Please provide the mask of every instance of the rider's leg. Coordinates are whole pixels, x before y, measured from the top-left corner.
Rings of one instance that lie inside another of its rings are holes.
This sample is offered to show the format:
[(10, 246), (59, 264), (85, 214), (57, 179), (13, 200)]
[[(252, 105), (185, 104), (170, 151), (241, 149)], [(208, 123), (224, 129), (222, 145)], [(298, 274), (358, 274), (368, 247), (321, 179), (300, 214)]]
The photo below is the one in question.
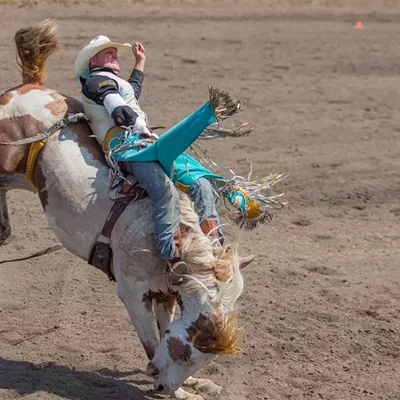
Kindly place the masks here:
[(219, 217), (216, 208), (214, 192), (210, 182), (205, 178), (201, 177), (193, 183), (187, 192), (194, 204), (195, 210), (199, 217), (201, 227), (204, 233), (208, 235), (212, 239), (219, 239), (222, 245), (223, 239), (222, 230), (221, 232)]
[(179, 252), (179, 248), (181, 244), (180, 223), (180, 210), (179, 195), (174, 185), (158, 162), (128, 162), (127, 165), (129, 169), (134, 175), (139, 182), (140, 186), (147, 191), (154, 204), (154, 212), (153, 212), (155, 227), (155, 236), (159, 253), (161, 258), (167, 260), (173, 268), (182, 263)]

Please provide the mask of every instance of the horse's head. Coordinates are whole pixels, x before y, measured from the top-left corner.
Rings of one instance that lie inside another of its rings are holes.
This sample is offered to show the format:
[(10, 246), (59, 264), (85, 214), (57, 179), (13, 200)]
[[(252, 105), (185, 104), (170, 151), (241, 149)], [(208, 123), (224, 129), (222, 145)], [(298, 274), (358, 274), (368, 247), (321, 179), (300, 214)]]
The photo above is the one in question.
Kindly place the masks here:
[[(193, 229), (194, 224), (190, 224), (192, 229), (182, 234), (182, 253), (189, 266), (189, 271), (182, 276), (184, 280), (177, 280), (181, 284), (171, 287), (177, 297), (181, 310), (181, 317), (169, 324), (151, 362), (148, 365), (148, 373), (153, 376), (155, 380), (154, 385), (157, 391), (167, 394), (178, 388), (190, 376), (214, 360), (217, 354), (239, 354), (239, 334), (236, 321), (235, 303), (243, 291), (243, 279), (240, 269), (240, 260), (235, 251), (227, 252), (213, 246), (209, 239), (203, 235), (200, 229)], [(184, 206), (185, 202), (181, 202), (182, 221), (187, 222), (187, 211)]]
[(236, 254), (224, 254), (220, 259), (210, 265), (208, 271), (195, 272), (194, 268), (199, 265), (188, 263), (193, 269), (189, 276), (185, 276), (183, 283), (177, 287), (176, 291), (181, 310), (181, 318), (172, 322), (164, 333), (162, 340), (156, 351), (155, 356), (148, 365), (148, 371), (155, 379), (154, 385), (157, 391), (168, 394), (179, 387), (190, 376), (214, 360), (217, 354), (239, 354), (239, 334), (236, 321), (236, 314), (234, 304), (243, 291), (243, 279)]

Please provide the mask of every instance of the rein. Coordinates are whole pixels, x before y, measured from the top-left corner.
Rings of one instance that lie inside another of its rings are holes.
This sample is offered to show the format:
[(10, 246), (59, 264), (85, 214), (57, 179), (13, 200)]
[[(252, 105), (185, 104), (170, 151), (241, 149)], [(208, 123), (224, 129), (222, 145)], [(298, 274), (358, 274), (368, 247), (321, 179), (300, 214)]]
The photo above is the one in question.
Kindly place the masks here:
[(46, 255), (52, 252), (62, 249), (64, 247), (61, 245), (56, 245), (51, 247), (50, 247), (35, 253), (29, 256), (19, 258), (11, 259), (4, 260), (0, 261), (0, 264), (8, 263), (10, 262), (23, 261), (38, 257), (44, 255)]
[(78, 122), (84, 120), (88, 120), (83, 113), (75, 113), (77, 114), (72, 114), (59, 120), (56, 122), (46, 130), (44, 132), (40, 133), (35, 136), (11, 142), (0, 142), (0, 145), (7, 145), (16, 146), (34, 143), (42, 140), (46, 140), (56, 132), (61, 129), (68, 125), (69, 123)]

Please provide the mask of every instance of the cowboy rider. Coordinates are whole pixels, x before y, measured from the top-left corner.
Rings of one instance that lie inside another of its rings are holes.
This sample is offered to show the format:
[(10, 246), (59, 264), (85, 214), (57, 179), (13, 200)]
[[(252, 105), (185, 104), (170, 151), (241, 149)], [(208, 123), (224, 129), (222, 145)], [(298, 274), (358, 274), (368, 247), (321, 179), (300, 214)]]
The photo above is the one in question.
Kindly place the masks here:
[[(108, 37), (101, 35), (91, 40), (79, 53), (75, 61), (75, 73), (82, 86), (82, 99), (84, 110), (90, 121), (90, 126), (101, 146), (107, 132), (116, 125), (130, 127), (144, 137), (156, 137), (148, 127), (147, 116), (140, 107), (138, 100), (141, 94), (144, 77), (144, 68), (146, 59), (144, 46), (136, 41), (132, 47), (129, 43), (123, 44), (112, 42)], [(134, 175), (142, 188), (146, 190), (154, 204), (154, 210), (155, 236), (160, 257), (168, 262), (172, 269), (185, 262), (181, 261), (179, 249), (181, 243), (179, 195), (173, 183), (158, 162), (147, 162), (129, 161), (127, 165), (128, 171)], [(213, 239), (218, 238), (220, 225), (215, 203), (213, 188), (206, 178), (200, 177), (189, 188), (187, 193), (194, 203), (195, 209), (199, 217), (202, 230)], [(119, 53), (130, 48), (135, 58), (135, 64), (129, 79), (125, 80), (120, 77)]]

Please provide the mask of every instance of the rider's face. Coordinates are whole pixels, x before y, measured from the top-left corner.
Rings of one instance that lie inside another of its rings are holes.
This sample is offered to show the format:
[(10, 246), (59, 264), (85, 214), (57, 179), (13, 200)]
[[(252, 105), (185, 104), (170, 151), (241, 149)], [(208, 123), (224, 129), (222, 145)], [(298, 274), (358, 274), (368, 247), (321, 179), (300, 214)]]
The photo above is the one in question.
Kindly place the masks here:
[(90, 67), (107, 67), (112, 69), (117, 76), (120, 71), (118, 53), (116, 48), (107, 48), (102, 50), (90, 59)]

